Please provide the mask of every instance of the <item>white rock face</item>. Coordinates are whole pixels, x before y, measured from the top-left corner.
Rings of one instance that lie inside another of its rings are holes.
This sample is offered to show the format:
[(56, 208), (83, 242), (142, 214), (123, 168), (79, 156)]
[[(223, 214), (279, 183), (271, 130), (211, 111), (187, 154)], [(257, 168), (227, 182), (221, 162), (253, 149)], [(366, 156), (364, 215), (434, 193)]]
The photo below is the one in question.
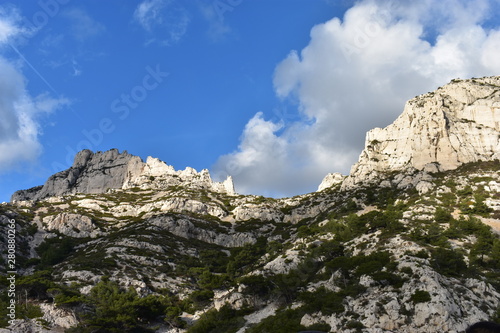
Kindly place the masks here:
[(69, 328), (78, 325), (78, 321), (76, 318), (75, 314), (71, 311), (56, 307), (54, 304), (42, 303), (40, 307), (44, 314), (43, 319), (47, 321), (50, 325), (63, 328)]
[(323, 180), (319, 186), (317, 191), (321, 191), (327, 188), (340, 184), (344, 181), (345, 178), (346, 177), (339, 173), (328, 173)]
[(94, 238), (101, 234), (94, 224), (93, 224), (91, 219), (87, 216), (77, 214), (67, 213), (62, 213), (55, 216), (48, 216), (43, 219), (43, 222), (47, 224), (47, 230), (52, 231), (57, 231), (65, 235), (72, 237), (79, 238), (83, 238), (90, 237)]
[(184, 170), (177, 171), (171, 166), (156, 158), (148, 157), (145, 163), (134, 160), (129, 165), (127, 175), (121, 189), (126, 189), (135, 187), (139, 187), (144, 189), (151, 188), (160, 188), (168, 186), (185, 186), (196, 189), (204, 189), (220, 193), (225, 193), (233, 196), (235, 192), (231, 175), (224, 182), (214, 182), (211, 178), (209, 171), (205, 169), (198, 173), (195, 169), (188, 167)]
[(430, 169), (438, 167), (440, 171), (455, 169), (463, 163), (500, 159), (500, 77), (487, 77), (487, 78), (464, 80), (455, 80), (433, 92), (422, 95), (408, 101), (402, 114), (390, 125), (385, 128), (376, 128), (368, 132), (366, 136), (365, 147), (358, 161), (352, 168), (346, 183), (351, 184), (376, 177), (380, 173), (403, 170), (412, 167), (418, 170)]

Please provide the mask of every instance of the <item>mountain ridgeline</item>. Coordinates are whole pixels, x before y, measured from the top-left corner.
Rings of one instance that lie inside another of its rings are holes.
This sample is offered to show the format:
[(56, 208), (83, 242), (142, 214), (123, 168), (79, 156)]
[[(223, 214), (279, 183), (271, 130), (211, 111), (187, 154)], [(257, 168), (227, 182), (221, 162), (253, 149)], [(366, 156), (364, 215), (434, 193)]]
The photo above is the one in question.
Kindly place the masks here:
[(286, 333), (313, 330), (324, 332), (409, 333), (462, 332), (473, 322), (487, 320), (500, 321), (500, 98), (500, 76), (452, 81), (439, 89), (408, 101), (402, 114), (389, 127), (368, 131), (365, 148), (348, 176), (335, 173), (327, 175), (316, 192), (284, 199), (236, 194), (231, 177), (222, 182), (213, 182), (207, 169), (200, 172), (190, 168), (180, 171), (153, 157), (146, 160), (114, 149), (106, 152), (80, 151), (71, 168), (51, 176), (44, 185), (14, 193), (10, 202), (0, 206), (2, 276), (13, 270), (9, 255), (8, 229), (16, 222), (15, 248), (15, 321), (9, 317), (11, 280), (1, 279), (0, 332), (169, 332)]

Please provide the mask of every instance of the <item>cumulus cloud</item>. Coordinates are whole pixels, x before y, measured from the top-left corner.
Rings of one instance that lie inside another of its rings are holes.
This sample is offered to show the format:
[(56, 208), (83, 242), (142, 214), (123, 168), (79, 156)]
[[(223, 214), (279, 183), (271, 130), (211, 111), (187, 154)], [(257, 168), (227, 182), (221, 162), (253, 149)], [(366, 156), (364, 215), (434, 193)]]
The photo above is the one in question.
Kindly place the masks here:
[[(49, 113), (68, 103), (65, 98), (55, 99), (44, 93), (35, 97), (30, 96), (26, 89), (25, 79), (18, 67), (4, 57), (0, 55), (0, 172), (4, 172), (16, 167), (22, 162), (34, 162), (43, 149), (39, 141), (39, 137), (41, 133), (41, 127), (38, 121), (40, 115)], [(20, 16), (0, 11), (0, 49), (11, 43), (22, 30), (17, 24)]]
[(182, 38), (187, 31), (188, 26), (190, 22), (190, 18), (187, 10), (176, 2), (172, 0), (145, 0), (138, 5), (133, 15), (135, 21), (149, 34), (150, 38), (147, 42), (147, 44), (155, 42), (168, 46), (177, 43)]
[(295, 121), (284, 126), (278, 122), (268, 120), (260, 113), (250, 120), (243, 132), (240, 145), (235, 152), (220, 157), (213, 170), (219, 174), (226, 173), (234, 175), (237, 190), (243, 193), (272, 194), (277, 196), (298, 194), (314, 190), (327, 172), (347, 173), (363, 148), (365, 134), (368, 129), (389, 125), (402, 111), (405, 101), (415, 96), (432, 90), (454, 78), (493, 75), (500, 75), (500, 29), (482, 26), (489, 16), (491, 3), (487, 1), (444, 0), (439, 2), (427, 0), (417, 2), (365, 0), (358, 2), (346, 12), (342, 19), (336, 17), (311, 29), (309, 45), (300, 51), (293, 50), (277, 65), (273, 79), (276, 95), (285, 101), (296, 100), (302, 121)]

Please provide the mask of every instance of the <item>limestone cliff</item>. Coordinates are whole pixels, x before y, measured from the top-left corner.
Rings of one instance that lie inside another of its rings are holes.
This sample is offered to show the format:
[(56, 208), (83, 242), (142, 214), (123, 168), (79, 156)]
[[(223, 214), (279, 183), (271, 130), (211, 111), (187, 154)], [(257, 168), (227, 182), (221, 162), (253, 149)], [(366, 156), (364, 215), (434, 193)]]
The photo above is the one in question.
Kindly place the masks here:
[(207, 189), (218, 193), (235, 194), (232, 178), (228, 177), (224, 182), (213, 182), (207, 169), (198, 172), (194, 169), (189, 167), (184, 170), (178, 171), (158, 159), (150, 157), (144, 163), (140, 157), (132, 155), (125, 151), (121, 153), (115, 148), (105, 152), (93, 152), (89, 150), (83, 150), (76, 155), (72, 167), (51, 176), (44, 185), (25, 190), (16, 191), (12, 196), (11, 201), (38, 200), (50, 197), (75, 194), (79, 193), (92, 194), (103, 193), (110, 189), (126, 189), (136, 187), (144, 189), (159, 189), (171, 186), (182, 186), (195, 189)]
[(441, 171), (454, 169), (465, 163), (500, 159), (500, 77), (486, 77), (486, 78), (462, 80), (453, 80), (448, 84), (432, 92), (413, 98), (406, 103), (403, 113), (390, 125), (385, 128), (376, 128), (368, 132), (366, 136), (365, 147), (358, 161), (352, 168), (347, 184), (355, 183), (376, 178), (382, 173), (405, 170), (411, 168), (422, 170), (429, 164), (435, 164)]
[(326, 175), (322, 182), (318, 187), (318, 191), (321, 191), (327, 188), (340, 184), (344, 181), (345, 178), (346, 177), (339, 173), (330, 173)]

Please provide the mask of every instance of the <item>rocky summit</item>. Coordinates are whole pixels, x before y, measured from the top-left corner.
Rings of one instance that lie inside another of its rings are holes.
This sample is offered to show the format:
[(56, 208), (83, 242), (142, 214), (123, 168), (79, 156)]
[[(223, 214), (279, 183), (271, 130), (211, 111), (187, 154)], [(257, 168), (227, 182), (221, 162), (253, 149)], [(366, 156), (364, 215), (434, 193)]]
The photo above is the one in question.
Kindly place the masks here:
[[(337, 173), (328, 174), (315, 193), (279, 199), (236, 194), (230, 177), (223, 182), (213, 182), (208, 171), (188, 168), (180, 171), (153, 157), (146, 160), (117, 150), (78, 153), (71, 168), (51, 176), (44, 185), (14, 193), (11, 202), (0, 206), (2, 269), (0, 311), (0, 332), (180, 332), (285, 333), (312, 330), (322, 332), (408, 333), (461, 332), (476, 321), (500, 321), (500, 155), (500, 77), (478, 79), (455, 80), (435, 91), (409, 100), (401, 116), (385, 129), (374, 129), (367, 134), (365, 149), (347, 177)], [(13, 298), (16, 307), (9, 307)]]
[(159, 189), (170, 186), (181, 186), (194, 189), (206, 189), (216, 192), (223, 192), (229, 194), (234, 194), (234, 187), (231, 176), (221, 183), (212, 181), (208, 170), (203, 170), (199, 173), (194, 169), (189, 167), (182, 171), (177, 171), (172, 167), (156, 158), (149, 157), (145, 163), (139, 157), (128, 154), (125, 150), (122, 154), (116, 148), (105, 152), (94, 153), (89, 150), (83, 150), (76, 155), (72, 167), (64, 171), (57, 173), (50, 177), (44, 185), (30, 189), (17, 191), (12, 196), (11, 201), (38, 200), (50, 197), (82, 193), (92, 194), (105, 192), (110, 189), (130, 189), (138, 186), (142, 189)]
[(500, 77), (488, 77), (483, 79), (455, 80), (433, 92), (412, 99), (406, 103), (403, 113), (390, 125), (384, 129), (376, 128), (367, 133), (365, 147), (359, 158), (359, 162), (352, 167), (351, 176), (354, 182), (363, 181), (380, 173), (391, 171), (399, 171), (410, 168), (421, 170), (429, 168), (442, 171), (455, 169), (462, 164), (474, 162), (500, 159)]

